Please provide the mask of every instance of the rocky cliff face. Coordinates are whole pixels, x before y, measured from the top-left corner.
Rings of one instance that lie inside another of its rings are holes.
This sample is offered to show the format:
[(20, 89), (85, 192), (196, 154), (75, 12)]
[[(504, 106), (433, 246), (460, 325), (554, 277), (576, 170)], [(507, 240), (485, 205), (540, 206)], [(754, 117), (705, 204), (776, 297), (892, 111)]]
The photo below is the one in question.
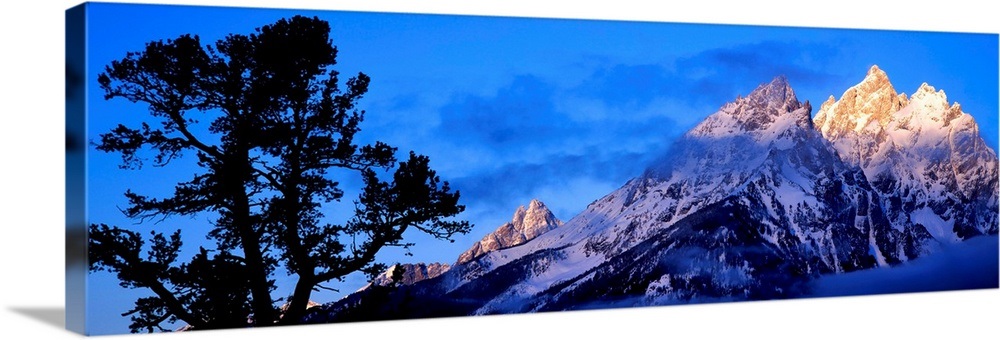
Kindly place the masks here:
[[(863, 80), (858, 84), (846, 90), (838, 101), (831, 95), (827, 101), (823, 103), (814, 120), (816, 126), (825, 137), (832, 140), (837, 140), (860, 133), (871, 124), (882, 126), (888, 123), (891, 119), (892, 114), (908, 104), (906, 94), (897, 94), (886, 73), (876, 66), (871, 67)], [(842, 147), (838, 148), (845, 160), (852, 162), (857, 162), (859, 155), (859, 148), (866, 145), (855, 143), (852, 148)]]
[(459, 256), (457, 263), (462, 264), (491, 251), (520, 245), (562, 225), (562, 221), (558, 220), (548, 208), (540, 201), (532, 199), (527, 208), (521, 206), (516, 210), (511, 221), (504, 224), (475, 244), (469, 249)]
[(813, 120), (844, 160), (852, 165), (860, 167), (881, 196), (889, 218), (898, 229), (916, 226), (925, 228), (940, 242), (954, 242), (978, 235), (997, 233), (997, 156), (979, 135), (978, 127), (971, 116), (963, 112), (957, 103), (950, 104), (944, 92), (924, 83), (907, 100), (905, 94), (896, 94), (885, 72), (873, 66), (863, 81), (845, 92), (839, 100), (828, 100)]

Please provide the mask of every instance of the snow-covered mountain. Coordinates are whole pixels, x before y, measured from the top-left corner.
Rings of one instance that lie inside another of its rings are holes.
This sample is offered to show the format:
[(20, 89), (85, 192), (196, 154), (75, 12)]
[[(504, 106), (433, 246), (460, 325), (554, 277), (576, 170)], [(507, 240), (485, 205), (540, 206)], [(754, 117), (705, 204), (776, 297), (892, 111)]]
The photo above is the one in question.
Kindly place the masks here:
[[(645, 174), (599, 200), (562, 227), (520, 247), (494, 252), (452, 272), (462, 273), (452, 293), (456, 296), (473, 295), (485, 290), (494, 292), (475, 314), (574, 308), (582, 295), (595, 302), (608, 303), (635, 298), (640, 300), (622, 303), (641, 305), (675, 303), (696, 299), (750, 299), (788, 296), (798, 280), (822, 273), (849, 271), (897, 263), (918, 253), (928, 236), (919, 230), (894, 230), (882, 213), (880, 201), (860, 169), (844, 163), (811, 123), (809, 103), (800, 103), (783, 76), (722, 107), (678, 140), (670, 150), (670, 155)], [(499, 276), (519, 276), (523, 279), (506, 287), (494, 287)]]
[[(996, 234), (997, 157), (982, 141), (971, 118), (946, 102), (943, 93), (923, 88), (910, 98), (896, 94), (884, 73), (874, 66), (862, 83), (848, 90), (839, 101), (826, 102), (815, 120), (810, 118), (811, 104), (798, 101), (786, 78), (780, 77), (723, 106), (675, 142), (668, 154), (643, 174), (591, 204), (574, 218), (533, 238), (525, 237), (523, 244), (476, 253), (492, 235), (477, 244), (445, 274), (371, 298), (360, 294), (345, 302), (329, 306), (313, 321), (326, 321), (484, 314), (796, 297), (807, 293), (808, 282), (818, 276), (898, 264), (934, 251), (942, 241), (959, 240), (978, 233)], [(968, 203), (972, 212), (959, 208)]]
[[(398, 264), (391, 266), (384, 272), (377, 276), (374, 280), (360, 290), (367, 289), (372, 286), (388, 286), (393, 284), (410, 285), (421, 281), (439, 276), (450, 269), (450, 264), (436, 263), (412, 263)], [(393, 275), (398, 270), (400, 270), (400, 276), (394, 280)]]
[(824, 136), (832, 142), (837, 151), (846, 162), (861, 167), (883, 199), (888, 218), (898, 229), (921, 225), (940, 242), (955, 242), (979, 235), (997, 233), (998, 222), (997, 181), (997, 155), (981, 138), (974, 118), (962, 111), (958, 103), (950, 104), (944, 92), (924, 83), (909, 98), (904, 94), (897, 94), (885, 72), (873, 65), (862, 82), (849, 89), (837, 100), (833, 97), (823, 104), (814, 120)]
[[(486, 235), (458, 257), (456, 264), (462, 264), (491, 251), (513, 247), (524, 243), (544, 233), (561, 226), (563, 222), (557, 219), (544, 203), (536, 199), (532, 199), (529, 203), (527, 208), (520, 206), (515, 210), (511, 221), (505, 223), (492, 232)], [(450, 269), (451, 265), (440, 263), (406, 263), (391, 266), (367, 285), (359, 290), (363, 290), (373, 286), (388, 286), (394, 283), (409, 285), (421, 281), (439, 276)], [(401, 271), (401, 275), (396, 282), (392, 278), (398, 267)]]
[(527, 208), (523, 206), (518, 207), (513, 216), (511, 221), (504, 224), (491, 233), (486, 235), (458, 257), (457, 263), (462, 264), (491, 251), (520, 245), (542, 234), (561, 226), (563, 222), (557, 219), (553, 214), (543, 203), (536, 199), (532, 199)]

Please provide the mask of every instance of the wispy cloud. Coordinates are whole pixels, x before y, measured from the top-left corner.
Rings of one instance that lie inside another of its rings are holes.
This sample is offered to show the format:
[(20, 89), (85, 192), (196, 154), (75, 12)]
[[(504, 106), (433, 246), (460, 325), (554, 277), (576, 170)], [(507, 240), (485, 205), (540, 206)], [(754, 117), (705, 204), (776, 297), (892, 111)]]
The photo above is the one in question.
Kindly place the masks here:
[(441, 119), (440, 131), (459, 143), (473, 143), (485, 145), (498, 150), (521, 147), (526, 145), (547, 143), (554, 139), (559, 139), (558, 135), (571, 132), (575, 127), (566, 126), (561, 119), (566, 118), (552, 108), (555, 88), (535, 76), (525, 75), (516, 77), (510, 84), (500, 89), (492, 96), (460, 95), (440, 109)]
[[(672, 140), (725, 103), (778, 75), (785, 75), (796, 85), (820, 86), (835, 77), (824, 72), (823, 64), (838, 53), (834, 47), (784, 42), (763, 42), (729, 48), (708, 50), (661, 63), (634, 65), (604, 61), (572, 77), (581, 81), (571, 82), (530, 74), (517, 75), (497, 90), (447, 94), (443, 100), (426, 100), (419, 96), (402, 95), (385, 105), (394, 110), (433, 112), (434, 118), (423, 118), (419, 126), (408, 123), (400, 128), (411, 129), (421, 140), (411, 139), (413, 149), (430, 155), (433, 162), (448, 170), (451, 182), (469, 203), (511, 209), (532, 192), (558, 192), (574, 181), (597, 183), (594, 192), (583, 194), (595, 199), (608, 192), (596, 192), (620, 185), (629, 178), (640, 174), (666, 151)], [(550, 202), (558, 208), (559, 202)]]
[(795, 86), (822, 88), (839, 77), (826, 71), (831, 61), (840, 55), (839, 49), (831, 45), (768, 41), (759, 43), (707, 50), (660, 64), (643, 64), (639, 65), (617, 64), (607, 65), (596, 70), (588, 80), (575, 91), (582, 96), (600, 97), (610, 104), (619, 106), (634, 105), (641, 106), (650, 104), (659, 98), (666, 98), (684, 103), (693, 109), (702, 109), (706, 106), (717, 107), (761, 83), (767, 82), (778, 75), (786, 75)]
[(595, 150), (593, 153), (574, 155), (561, 155), (543, 162), (521, 163), (511, 162), (495, 169), (491, 169), (467, 177), (457, 178), (452, 181), (456, 187), (462, 189), (464, 194), (470, 197), (476, 197), (478, 201), (491, 204), (502, 204), (512, 197), (520, 197), (529, 193), (542, 191), (542, 188), (560, 188), (559, 191), (568, 190), (574, 179), (587, 178), (621, 184), (641, 172), (644, 168), (643, 164), (648, 160), (648, 155), (641, 153), (630, 153), (626, 152), (607, 154)]
[(726, 78), (737, 77), (749, 80), (773, 77), (777, 74), (783, 74), (791, 79), (810, 84), (820, 84), (829, 81), (833, 76), (823, 71), (824, 67), (832, 60), (838, 57), (839, 51), (836, 47), (824, 44), (809, 44), (790, 42), (765, 41), (759, 43), (743, 45), (730, 48), (713, 49), (702, 52), (691, 58), (683, 59), (678, 62), (679, 68), (694, 69), (707, 66), (715, 70), (714, 74)]

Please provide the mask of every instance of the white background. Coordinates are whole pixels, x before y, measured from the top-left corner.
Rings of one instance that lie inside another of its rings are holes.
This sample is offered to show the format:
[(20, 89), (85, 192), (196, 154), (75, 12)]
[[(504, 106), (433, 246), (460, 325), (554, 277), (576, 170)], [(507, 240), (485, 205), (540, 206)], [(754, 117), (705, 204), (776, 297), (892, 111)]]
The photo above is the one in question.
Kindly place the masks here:
[[(177, 339), (210, 339), (227, 336), (254, 339), (301, 337), (351, 339), (400, 337), (421, 339), (600, 338), (714, 338), (735, 337), (895, 339), (907, 338), (996, 339), (1000, 317), (1000, 289), (959, 292), (887, 295), (881, 296), (627, 309), (595, 312), (579, 312), (298, 327), (245, 331), (218, 331), (172, 335)], [(0, 328), (13, 334), (0, 335), (9, 339), (33, 338), (58, 339), (79, 337), (62, 329), (61, 313), (64, 295), (63, 252), (64, 239), (63, 78), (64, 10), (78, 3), (74, 1), (45, 1), (11, 0), (0, 6), (0, 160)], [(239, 0), (240, 6), (407, 12), (751, 24), (977, 32), (1000, 33), (1000, 20), (990, 1), (955, 1), (880, 3), (873, 1), (808, 2), (695, 0), (683, 5), (654, 5), (652, 1), (617, 0), (595, 1), (514, 0), (382, 1), (259, 1)], [(226, 5), (233, 1), (180, 1), (180, 3)]]

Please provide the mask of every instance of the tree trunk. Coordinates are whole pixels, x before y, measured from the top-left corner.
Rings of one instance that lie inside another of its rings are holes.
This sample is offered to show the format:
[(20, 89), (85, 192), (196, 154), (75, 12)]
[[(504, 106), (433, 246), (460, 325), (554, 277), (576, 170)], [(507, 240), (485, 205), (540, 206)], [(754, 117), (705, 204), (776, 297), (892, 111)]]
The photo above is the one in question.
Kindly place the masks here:
[(253, 314), (254, 325), (259, 327), (272, 326), (277, 320), (270, 292), (270, 285), (268, 281), (268, 273), (262, 252), (259, 233), (255, 230), (250, 210), (246, 184), (247, 179), (252, 178), (248, 147), (237, 141), (238, 149), (228, 161), (234, 165), (235, 171), (229, 179), (232, 183), (232, 200), (233, 226), (238, 233), (244, 253), (247, 270), (250, 275), (249, 286), (251, 293), (251, 303)]
[(280, 324), (285, 325), (292, 325), (300, 323), (305, 314), (313, 287), (316, 283), (314, 277), (310, 275), (306, 277), (300, 276), (295, 288), (293, 295), (280, 321)]

